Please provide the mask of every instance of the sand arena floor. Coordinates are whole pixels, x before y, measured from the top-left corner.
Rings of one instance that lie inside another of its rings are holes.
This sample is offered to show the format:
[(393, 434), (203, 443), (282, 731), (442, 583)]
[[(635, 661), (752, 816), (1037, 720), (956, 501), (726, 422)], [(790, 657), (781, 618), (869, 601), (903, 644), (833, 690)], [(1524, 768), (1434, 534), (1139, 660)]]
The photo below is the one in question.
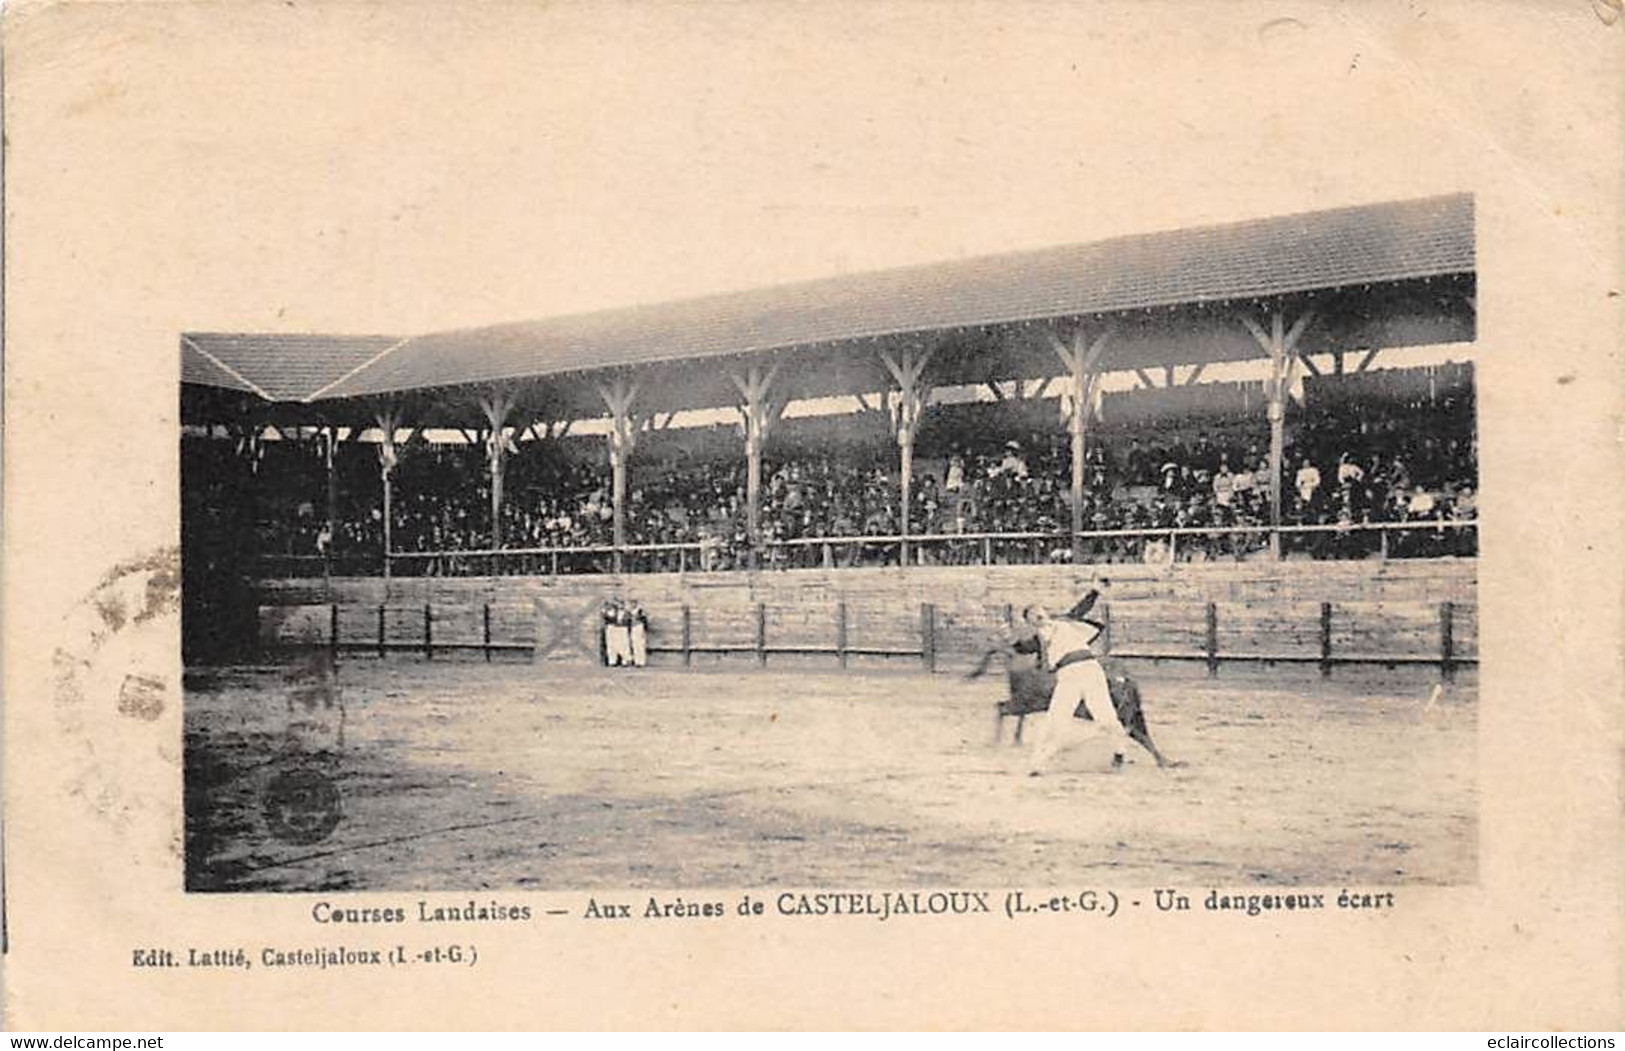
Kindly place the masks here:
[[(1144, 752), (1112, 775), (1099, 748), (1078, 747), (1052, 775), (1030, 780), (1025, 747), (993, 746), (991, 711), (1002, 681), (898, 669), (842, 673), (822, 666), (614, 670), (393, 655), (346, 658), (339, 664), (343, 741), (337, 744), (338, 709), (291, 707), (287, 668), (251, 668), (189, 672), (186, 705), (187, 887), (194, 890), (408, 890), (962, 886), (1160, 885), (1455, 884), (1477, 877), (1476, 704), (1471, 683), (1452, 685), (1431, 705), (1429, 672), (1340, 669), (1330, 682), (1305, 669), (1225, 669), (1216, 680), (1187, 667), (1130, 665), (1142, 684), (1152, 736), (1180, 768), (1159, 771)], [(264, 804), (279, 774), (293, 767), (318, 770), (337, 809), (338, 824), (323, 838), (301, 844), (276, 831)]]

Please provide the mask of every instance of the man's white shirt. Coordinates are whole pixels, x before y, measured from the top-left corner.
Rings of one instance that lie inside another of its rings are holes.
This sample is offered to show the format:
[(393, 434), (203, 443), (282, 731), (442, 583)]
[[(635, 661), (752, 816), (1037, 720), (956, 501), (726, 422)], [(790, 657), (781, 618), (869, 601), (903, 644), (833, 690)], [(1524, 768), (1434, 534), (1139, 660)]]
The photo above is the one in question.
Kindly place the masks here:
[(1072, 620), (1052, 619), (1047, 622), (1038, 634), (1044, 645), (1046, 661), (1052, 669), (1063, 659), (1072, 653), (1091, 649), (1101, 633), (1101, 628), (1092, 623)]

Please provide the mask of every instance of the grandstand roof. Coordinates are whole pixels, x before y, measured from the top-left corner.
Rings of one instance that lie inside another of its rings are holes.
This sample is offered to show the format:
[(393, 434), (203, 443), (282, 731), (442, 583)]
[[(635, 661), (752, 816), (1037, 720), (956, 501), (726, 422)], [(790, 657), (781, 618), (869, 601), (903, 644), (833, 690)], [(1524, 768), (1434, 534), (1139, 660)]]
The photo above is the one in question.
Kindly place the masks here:
[[(676, 301), (394, 339), (384, 336), (191, 335), (186, 338), (203, 358), (184, 365), (184, 382), (234, 386), (220, 377), (225, 370), (271, 400), (324, 401), (505, 381), (532, 380), (637, 365), (668, 404), (730, 404), (725, 380), (710, 388), (680, 365), (695, 360), (776, 352), (792, 364), (797, 397), (836, 392), (870, 368), (868, 342), (936, 336), (939, 380), (981, 381), (995, 365), (1007, 376), (1052, 374), (1056, 364), (1041, 333), (1022, 334), (1018, 324), (1107, 315), (1120, 323), (1102, 365), (1112, 369), (1254, 358), (1261, 352), (1228, 311), (1238, 301), (1299, 299), (1318, 308), (1317, 329), (1302, 348), (1406, 345), (1471, 338), (1471, 325), (1445, 295), (1420, 287), (1435, 278), (1472, 278), (1476, 268), (1473, 197), (1458, 194), (1321, 211), (851, 275)], [(1362, 299), (1345, 293), (1378, 288)], [(984, 333), (1005, 325), (997, 339)]]
[(248, 333), (188, 333), (182, 337), (181, 382), (251, 392), (271, 401), (304, 401), (402, 342), (400, 336)]

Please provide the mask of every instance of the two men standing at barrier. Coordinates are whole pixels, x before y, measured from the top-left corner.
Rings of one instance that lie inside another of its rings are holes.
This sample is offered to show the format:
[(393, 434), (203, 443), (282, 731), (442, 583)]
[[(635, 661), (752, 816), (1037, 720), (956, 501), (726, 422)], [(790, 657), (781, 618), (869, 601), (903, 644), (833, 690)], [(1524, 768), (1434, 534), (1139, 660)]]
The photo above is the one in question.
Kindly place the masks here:
[(648, 615), (637, 601), (613, 598), (605, 602), (603, 613), (603, 645), (602, 650), (604, 665), (612, 667), (643, 667), (647, 665), (647, 639)]

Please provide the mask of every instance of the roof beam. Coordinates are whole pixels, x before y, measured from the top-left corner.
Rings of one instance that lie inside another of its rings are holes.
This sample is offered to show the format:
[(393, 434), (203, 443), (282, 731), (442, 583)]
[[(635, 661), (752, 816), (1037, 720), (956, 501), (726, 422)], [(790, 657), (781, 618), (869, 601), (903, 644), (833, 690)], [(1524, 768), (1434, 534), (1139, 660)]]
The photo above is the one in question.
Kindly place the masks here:
[(1047, 333), (1052, 348), (1066, 372), (1074, 375), (1081, 371), (1087, 373), (1095, 371), (1099, 360), (1108, 341), (1114, 332), (1114, 326), (1108, 325), (1093, 342), (1085, 346), (1084, 331), (1080, 328), (1075, 331), (1070, 342), (1064, 342), (1053, 332)]
[(413, 337), (403, 337), (379, 351), (365, 361), (357, 365), (338, 378), (300, 399), (307, 404), (316, 400), (338, 385), (370, 368), (409, 341)]
[(218, 357), (201, 348), (190, 335), (183, 335), (181, 338), (184, 345), (189, 346), (192, 350), (229, 375), (244, 384), (255, 394), (268, 401), (275, 401), (265, 390)]

